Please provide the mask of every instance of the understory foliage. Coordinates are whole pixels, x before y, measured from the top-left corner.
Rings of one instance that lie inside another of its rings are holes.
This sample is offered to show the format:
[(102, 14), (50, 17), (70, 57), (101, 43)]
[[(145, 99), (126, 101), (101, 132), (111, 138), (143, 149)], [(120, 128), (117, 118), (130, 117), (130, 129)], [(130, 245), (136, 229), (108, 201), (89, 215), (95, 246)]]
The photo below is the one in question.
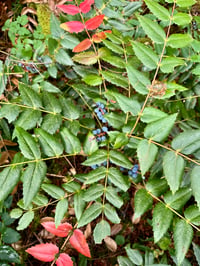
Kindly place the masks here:
[[(26, 230), (35, 224), (35, 229), (42, 224), (46, 230), (61, 239), (53, 244), (50, 240), (26, 248), (27, 252), (39, 260), (59, 265), (73, 265), (72, 259), (78, 265), (93, 265), (92, 260), (97, 258), (96, 245), (105, 243), (110, 252), (116, 252), (109, 265), (177, 265), (200, 265), (199, 229), (200, 221), (200, 134), (199, 113), (200, 103), (198, 98), (200, 93), (200, 46), (198, 25), (200, 25), (200, 2), (193, 0), (140, 0), (136, 1), (118, 0), (94, 0), (77, 1), (69, 0), (64, 4), (58, 5), (55, 14), (51, 12), (50, 21), (44, 17), (42, 21), (47, 21), (45, 31), (40, 24), (32, 32), (27, 29), (28, 19), (25, 15), (17, 17), (16, 21), (7, 21), (3, 28), (8, 34), (12, 43), (12, 49), (5, 62), (0, 61), (0, 79), (1, 107), (0, 111), (1, 145), (0, 199), (1, 207), (0, 213), (7, 213), (5, 206), (7, 198), (12, 193), (15, 200), (10, 213), (11, 219), (19, 219), (16, 229), (19, 233)], [(26, 264), (27, 254), (18, 256), (4, 239), (5, 228), (3, 215), (0, 224), (1, 241), (0, 252), (0, 260), (5, 266), (12, 262)], [(44, 216), (45, 222), (37, 220), (43, 208), (51, 213), (50, 221)], [(140, 224), (143, 228), (143, 232), (137, 240), (131, 237)], [(75, 257), (70, 250), (74, 248), (86, 257)], [(49, 15), (48, 6), (43, 5), (45, 12), (40, 8), (40, 13)], [(86, 243), (85, 227), (90, 228), (89, 238)], [(15, 261), (8, 256), (7, 250), (15, 255)], [(152, 235), (145, 236), (145, 225)], [(15, 233), (18, 241), (18, 233), (12, 229)], [(116, 229), (118, 235), (114, 239)]]

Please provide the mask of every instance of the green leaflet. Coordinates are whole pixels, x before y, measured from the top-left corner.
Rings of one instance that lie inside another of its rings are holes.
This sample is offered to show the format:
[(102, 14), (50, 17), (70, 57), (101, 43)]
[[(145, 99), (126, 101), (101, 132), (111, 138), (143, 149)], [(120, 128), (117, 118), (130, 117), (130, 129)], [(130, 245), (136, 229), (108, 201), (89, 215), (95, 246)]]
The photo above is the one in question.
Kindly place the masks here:
[(185, 256), (189, 248), (192, 241), (193, 235), (193, 230), (191, 226), (183, 220), (179, 220), (176, 224), (174, 230), (174, 240), (176, 255), (178, 265), (180, 265), (184, 259)]
[(113, 184), (120, 189), (124, 191), (127, 191), (130, 185), (129, 181), (128, 180), (127, 176), (123, 176), (121, 172), (117, 169), (112, 167), (110, 169), (109, 167), (108, 178), (112, 183)]
[(45, 110), (52, 112), (55, 114), (58, 113), (60, 113), (62, 109), (61, 105), (58, 99), (52, 94), (45, 91), (43, 91), (42, 98), (44, 104)]
[(168, 10), (164, 7), (156, 2), (155, 2), (151, 0), (145, 0), (145, 2), (148, 7), (151, 11), (157, 18), (161, 20), (168, 21), (170, 20), (170, 14)]
[(153, 122), (147, 125), (144, 130), (144, 136), (147, 138), (149, 138), (155, 141), (161, 142), (163, 140), (168, 136), (175, 122), (177, 115), (178, 114), (173, 114), (168, 116)]
[(138, 16), (138, 19), (142, 27), (147, 35), (148, 36), (152, 39), (153, 42), (161, 44), (165, 42), (166, 36), (165, 32), (159, 24), (153, 21), (147, 17), (145, 16)]
[(166, 179), (162, 178), (164, 179), (153, 179), (149, 180), (146, 184), (146, 188), (148, 192), (149, 191), (152, 194), (158, 197), (164, 193), (168, 188), (167, 182)]
[(109, 158), (111, 162), (117, 165), (121, 166), (125, 168), (130, 169), (132, 168), (132, 164), (125, 155), (115, 150), (111, 150), (109, 154)]
[(90, 156), (89, 157), (89, 158), (81, 164), (88, 166), (89, 166), (97, 164), (100, 164), (106, 161), (107, 161), (108, 155), (107, 156), (107, 151), (105, 150), (98, 150), (95, 152)]
[(19, 208), (15, 208), (11, 210), (10, 215), (11, 218), (17, 219), (23, 214), (23, 210)]
[(161, 62), (160, 68), (163, 73), (171, 73), (173, 72), (175, 67), (181, 65), (185, 64), (184, 63), (184, 60), (180, 58), (176, 57), (168, 57), (164, 58)]
[(171, 34), (169, 38), (167, 40), (167, 46), (169, 46), (173, 48), (182, 48), (188, 46), (192, 43), (193, 39), (192, 39), (191, 35), (187, 34), (183, 34), (179, 33), (177, 34)]
[(19, 127), (16, 126), (15, 129), (15, 135), (17, 136), (20, 149), (22, 153), (26, 158), (31, 159), (40, 159), (41, 155), (38, 145), (33, 137), (23, 129)]
[(74, 135), (65, 127), (66, 128), (62, 128), (60, 132), (62, 140), (63, 140), (64, 147), (66, 152), (69, 154), (76, 154), (80, 152), (81, 150), (81, 144), (79, 139)]
[(105, 195), (107, 200), (109, 201), (107, 202), (109, 202), (117, 208), (121, 208), (122, 204), (123, 206), (123, 201), (121, 197), (118, 194), (118, 193), (117, 189), (112, 187), (113, 186), (108, 186), (106, 189)]
[(61, 222), (61, 221), (64, 217), (68, 209), (68, 200), (66, 199), (62, 199), (57, 203), (56, 207), (55, 216), (55, 226), (57, 227)]
[(60, 27), (60, 22), (57, 18), (52, 12), (51, 15), (50, 22), (50, 26), (52, 37), (55, 37), (53, 38), (58, 39), (65, 35), (65, 31)]
[(91, 171), (85, 175), (86, 181), (84, 182), (85, 186), (87, 184), (94, 184), (92, 183), (97, 182), (105, 177), (106, 173), (106, 168), (104, 167), (100, 167), (96, 169), (92, 171)]
[[(11, 264), (9, 263), (15, 263), (19, 264), (21, 263), (20, 261), (20, 257), (18, 253), (11, 247), (7, 245), (3, 245), (3, 243), (0, 247), (0, 260), (1, 266), (7, 266)], [(2, 261), (6, 261), (6, 263), (4, 262)]]
[(129, 65), (126, 68), (128, 76), (128, 78), (133, 88), (134, 89), (139, 93), (144, 95), (148, 94), (148, 86), (152, 85), (151, 84), (150, 80), (141, 72), (135, 69), (133, 66)]
[(63, 97), (62, 95), (59, 99), (61, 103), (62, 108), (62, 112), (65, 117), (69, 119), (75, 119), (79, 118), (80, 112), (76, 106), (73, 102), (72, 99)]
[(95, 203), (92, 205), (87, 209), (86, 209), (80, 218), (80, 220), (78, 222), (78, 228), (79, 228), (89, 223), (99, 216), (101, 214), (102, 210), (102, 204), (98, 203)]
[(142, 6), (142, 2), (141, 1), (137, 1), (135, 2), (131, 2), (126, 5), (123, 10), (123, 12), (125, 16), (130, 16), (138, 9)]
[[(52, 93), (60, 93), (61, 91), (55, 86), (49, 82), (45, 81), (44, 81), (40, 83), (40, 85), (43, 89), (45, 91)], [(56, 76), (57, 74), (57, 69), (55, 66), (56, 70)], [(48, 67), (48, 72), (50, 68), (51, 67)], [(56, 78), (55, 76), (54, 78)]]
[(114, 207), (113, 208), (110, 204), (106, 203), (103, 207), (103, 209), (102, 207), (104, 213), (108, 220), (112, 222), (113, 223), (117, 224), (120, 223), (120, 219)]
[(191, 206), (190, 206), (184, 211), (184, 215), (187, 220), (194, 224), (198, 226), (200, 225), (200, 211), (198, 207), (193, 205)]
[(121, 58), (117, 56), (112, 55), (108, 55), (104, 57), (102, 57), (103, 60), (111, 64), (112, 65), (117, 67), (120, 68), (124, 69), (125, 67), (125, 61)]
[(65, 183), (61, 186), (67, 191), (70, 192), (78, 192), (79, 191), (81, 187), (80, 184), (74, 181), (69, 181), (71, 182)]
[(47, 132), (40, 128), (36, 128), (38, 129), (35, 129), (35, 133), (37, 136), (41, 145), (43, 151), (48, 157), (54, 156), (58, 157), (63, 151), (63, 147), (61, 143), (53, 136)]
[(11, 103), (10, 104), (6, 104), (1, 107), (0, 112), (0, 118), (6, 118), (8, 121), (10, 123), (16, 120), (16, 119), (20, 112), (20, 107)]
[(19, 83), (19, 88), (20, 94), (22, 98), (24, 104), (31, 107), (36, 108), (34, 109), (42, 107), (42, 102), (39, 93), (38, 93), (30, 87), (29, 86), (22, 83)]
[(169, 209), (162, 203), (157, 203), (153, 211), (153, 226), (154, 242), (157, 243), (164, 235), (167, 231), (172, 221), (173, 216), (173, 212)]
[(150, 123), (158, 120), (168, 116), (167, 114), (156, 108), (150, 107), (146, 107), (143, 112), (141, 117), (141, 121), (145, 123)]
[(182, 177), (184, 170), (184, 164), (185, 166), (184, 159), (180, 156), (175, 153), (176, 152), (171, 151), (167, 151), (164, 156), (163, 159), (163, 168), (165, 176), (166, 179), (169, 185), (172, 192), (172, 193), (176, 192), (179, 188), (181, 183)]
[(136, 264), (137, 265), (143, 265), (143, 260), (142, 256), (138, 250), (130, 248), (130, 244), (128, 244), (125, 248), (127, 254), (132, 263)]
[(27, 109), (21, 113), (15, 124), (16, 125), (24, 129), (24, 130), (28, 130), (34, 128), (37, 124), (41, 117), (41, 112), (37, 110), (31, 109)]
[(109, 124), (113, 127), (117, 129), (122, 129), (120, 128), (124, 125), (126, 117), (125, 114), (118, 114), (111, 112), (110, 113), (105, 115), (106, 120), (108, 120)]
[(48, 194), (52, 197), (56, 199), (60, 199), (59, 200), (63, 198), (65, 194), (64, 190), (57, 186), (52, 184), (42, 184), (41, 188)]
[(173, 209), (178, 210), (182, 208), (186, 202), (190, 199), (192, 195), (192, 191), (191, 188), (185, 187), (186, 188), (181, 188), (173, 194), (171, 193), (173, 192), (169, 191), (164, 195), (164, 200), (166, 204), (170, 205)]
[(74, 208), (76, 219), (78, 220), (80, 219), (85, 207), (85, 205), (86, 205), (84, 200), (83, 199), (84, 192), (82, 191), (78, 191), (74, 196)]
[(135, 42), (131, 42), (135, 53), (138, 59), (147, 67), (151, 70), (157, 68), (157, 65), (159, 61), (159, 57), (158, 56), (152, 49), (141, 43), (134, 41)]
[(100, 76), (93, 74), (87, 74), (89, 75), (85, 75), (83, 79), (83, 81), (87, 84), (92, 86), (96, 86), (101, 85), (102, 81), (102, 78)]
[(21, 167), (19, 166), (14, 166), (12, 167), (8, 167), (2, 170), (4, 171), (0, 172), (0, 188), (1, 186), (0, 193), (0, 201), (1, 201), (5, 200), (18, 182), (20, 177)]
[(46, 114), (43, 118), (43, 120), (41, 126), (42, 129), (51, 134), (54, 134), (60, 127), (62, 123), (62, 116), (59, 114)]
[(101, 184), (95, 184), (91, 186), (85, 191), (85, 192), (83, 196), (83, 200), (87, 202), (96, 200), (97, 198), (101, 197), (104, 192), (104, 186)]
[(27, 212), (23, 214), (23, 215), (19, 220), (18, 225), (16, 229), (19, 231), (20, 230), (25, 230), (23, 229), (27, 228), (34, 218), (34, 211), (31, 210)]
[(95, 244), (101, 244), (103, 239), (107, 236), (109, 236), (111, 233), (111, 229), (109, 224), (106, 220), (102, 220), (98, 223), (97, 223), (94, 229), (93, 237), (94, 237)]
[(176, 3), (181, 7), (188, 7), (196, 3), (196, 0), (176, 0)]
[(61, 49), (58, 49), (58, 51), (55, 56), (56, 61), (61, 64), (64, 65), (68, 66), (72, 66), (73, 64), (73, 60), (72, 62), (71, 58), (63, 48), (59, 48)]
[(37, 162), (28, 164), (28, 166), (23, 174), (23, 199), (25, 207), (26, 208), (28, 207), (39, 190), (46, 173), (47, 168), (45, 163), (43, 161), (39, 161)]
[(137, 149), (137, 153), (140, 165), (140, 168), (143, 176), (147, 171), (148, 171), (154, 162), (157, 154), (158, 153), (158, 149), (156, 145), (152, 143), (147, 140), (143, 139), (145, 140), (140, 141)]
[(181, 133), (174, 138), (172, 142), (172, 148), (179, 151), (184, 154), (188, 155), (193, 153), (200, 148), (200, 130), (188, 130)]
[(192, 191), (196, 201), (200, 211), (200, 183), (199, 174), (200, 166), (195, 166), (192, 171), (191, 176), (191, 183)]
[(119, 264), (119, 266), (135, 266), (135, 264), (133, 264), (131, 260), (129, 258), (121, 256), (119, 256), (118, 255), (117, 260)]
[(132, 98), (129, 98), (119, 93), (114, 92), (110, 92), (112, 96), (114, 96), (123, 112), (126, 113), (130, 112), (133, 116), (137, 116), (140, 111), (141, 107), (139, 103), (139, 102)]
[(107, 40), (103, 40), (103, 42), (107, 48), (114, 52), (118, 54), (122, 54), (123, 56), (124, 52), (124, 49), (120, 46), (112, 42)]
[(128, 86), (128, 82), (127, 78), (126, 78), (121, 75), (117, 74), (113, 72), (103, 71), (101, 71), (101, 73), (104, 79), (109, 82), (115, 85), (119, 86), (123, 88), (127, 88)]
[(87, 135), (83, 145), (83, 149), (86, 155), (91, 155), (93, 153), (97, 150), (98, 150), (98, 144), (95, 137), (94, 136), (90, 131)]
[(173, 22), (178, 25), (181, 26), (185, 26), (191, 23), (192, 17), (191, 15), (184, 13), (178, 12), (180, 13), (175, 14), (173, 17)]
[(37, 193), (35, 197), (33, 198), (32, 202), (38, 206), (42, 206), (42, 207), (47, 205), (49, 201), (47, 196), (43, 195), (44, 194)]
[(149, 209), (152, 207), (153, 199), (150, 194), (145, 190), (147, 189), (139, 189), (136, 193), (134, 199), (135, 208), (134, 209), (134, 220), (138, 218), (142, 215)]

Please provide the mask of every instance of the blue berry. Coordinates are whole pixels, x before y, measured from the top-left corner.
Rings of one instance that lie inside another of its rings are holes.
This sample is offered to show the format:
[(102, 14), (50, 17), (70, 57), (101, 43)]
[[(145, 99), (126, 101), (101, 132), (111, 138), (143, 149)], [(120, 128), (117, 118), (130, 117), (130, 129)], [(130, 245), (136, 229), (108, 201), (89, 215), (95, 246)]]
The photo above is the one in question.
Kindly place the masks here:
[(97, 101), (96, 106), (100, 106), (101, 104), (102, 103), (98, 102)]
[(104, 104), (101, 103), (99, 106), (103, 109), (105, 107)]
[(99, 134), (101, 133), (101, 129), (98, 129), (96, 130), (98, 135)]
[(105, 132), (109, 131), (108, 130), (108, 128), (104, 126), (103, 128), (102, 126), (102, 131)]
[(101, 141), (101, 137), (97, 137), (96, 139), (98, 142)]
[(133, 173), (132, 176), (133, 178), (137, 178), (137, 174), (135, 173)]
[(95, 165), (92, 165), (91, 168), (93, 169), (95, 169), (99, 166)]
[(97, 134), (97, 130), (93, 130), (92, 132), (95, 136)]
[(120, 167), (120, 171), (124, 171), (126, 169), (124, 167)]
[(130, 169), (128, 172), (129, 177), (130, 176), (132, 176), (132, 171)]
[(107, 161), (103, 162), (103, 165), (106, 166), (107, 166)]
[(105, 141), (106, 139), (105, 135), (104, 137), (103, 135), (101, 138), (102, 141)]
[(102, 118), (102, 122), (105, 123), (107, 123), (107, 120), (104, 118)]
[(94, 111), (96, 113), (100, 112), (99, 111), (99, 108), (95, 108)]

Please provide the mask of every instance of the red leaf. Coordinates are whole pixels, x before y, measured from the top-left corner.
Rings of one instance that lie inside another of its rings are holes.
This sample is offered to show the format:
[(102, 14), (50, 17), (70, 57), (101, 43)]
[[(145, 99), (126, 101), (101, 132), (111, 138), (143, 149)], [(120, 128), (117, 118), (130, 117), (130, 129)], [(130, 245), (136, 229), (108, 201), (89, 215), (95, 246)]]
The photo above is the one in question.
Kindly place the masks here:
[(71, 22), (67, 22), (60, 24), (60, 27), (67, 31), (71, 33), (75, 32), (77, 33), (83, 31), (84, 27), (84, 24), (80, 23), (82, 22), (76, 21), (69, 21)]
[(85, 26), (88, 30), (93, 30), (99, 27), (100, 25), (103, 21), (105, 15), (103, 13), (102, 15), (94, 16), (96, 17), (89, 19), (90, 20), (86, 21)]
[(70, 244), (80, 253), (87, 257), (90, 257), (91, 259), (91, 256), (88, 244), (87, 243), (84, 235), (81, 230), (77, 229), (75, 229), (72, 236), (71, 236), (70, 240)]
[(41, 224), (43, 225), (43, 227), (49, 232), (57, 236), (62, 237), (66, 237), (68, 235), (69, 231), (73, 230), (72, 229), (72, 225), (68, 223), (64, 223), (60, 224), (56, 229), (55, 224), (54, 222), (45, 222)]
[(79, 7), (78, 7), (74, 5), (57, 5), (56, 7), (58, 8), (63, 12), (67, 14), (74, 15), (78, 13), (79, 13)]
[(70, 256), (64, 253), (61, 253), (59, 257), (56, 261), (56, 265), (59, 266), (73, 266), (73, 261), (72, 261)]
[(109, 33), (113, 32), (110, 30), (105, 31), (99, 32), (95, 34), (92, 36), (92, 40), (96, 43), (98, 43), (102, 41), (103, 39), (107, 39), (105, 38), (107, 37), (105, 33)]
[(94, 2), (94, 0), (86, 0), (82, 2), (79, 6), (79, 8), (80, 8), (82, 13), (88, 13), (90, 11), (91, 7), (91, 6)]
[(50, 262), (54, 260), (55, 256), (59, 251), (58, 247), (56, 245), (49, 243), (45, 243), (47, 244), (39, 244), (27, 249), (26, 252), (30, 254), (35, 258), (41, 261), (48, 262)]
[(86, 50), (89, 49), (92, 43), (90, 39), (86, 38), (88, 39), (86, 39), (81, 42), (75, 47), (74, 46), (73, 52), (81, 52)]

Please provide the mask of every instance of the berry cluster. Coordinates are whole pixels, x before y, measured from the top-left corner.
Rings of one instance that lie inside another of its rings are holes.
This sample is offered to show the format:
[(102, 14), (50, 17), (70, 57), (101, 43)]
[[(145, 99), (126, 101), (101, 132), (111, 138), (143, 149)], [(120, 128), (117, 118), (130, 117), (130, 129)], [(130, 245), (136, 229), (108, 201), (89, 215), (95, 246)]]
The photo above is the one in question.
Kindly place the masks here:
[(104, 114), (108, 113), (107, 112), (103, 103), (97, 102), (96, 105), (96, 109), (95, 107), (94, 111), (96, 114), (99, 120), (103, 122), (101, 123), (107, 123), (107, 121), (104, 117)]
[(33, 73), (38, 73), (38, 71), (34, 64), (32, 63), (27, 64), (20, 62), (17, 64), (25, 70), (25, 71)]
[(105, 126), (103, 126), (102, 129), (99, 129), (99, 128), (92, 131), (92, 132), (96, 137), (96, 139), (99, 143), (101, 141), (105, 141), (106, 140), (106, 136), (105, 135), (108, 130), (109, 129)]
[(139, 166), (138, 164), (135, 164), (132, 169), (128, 171), (128, 175), (132, 177), (133, 178), (137, 178)]
[(104, 162), (99, 165), (97, 164), (91, 166), (92, 169), (96, 169), (100, 167), (101, 166), (107, 166), (107, 161)]

